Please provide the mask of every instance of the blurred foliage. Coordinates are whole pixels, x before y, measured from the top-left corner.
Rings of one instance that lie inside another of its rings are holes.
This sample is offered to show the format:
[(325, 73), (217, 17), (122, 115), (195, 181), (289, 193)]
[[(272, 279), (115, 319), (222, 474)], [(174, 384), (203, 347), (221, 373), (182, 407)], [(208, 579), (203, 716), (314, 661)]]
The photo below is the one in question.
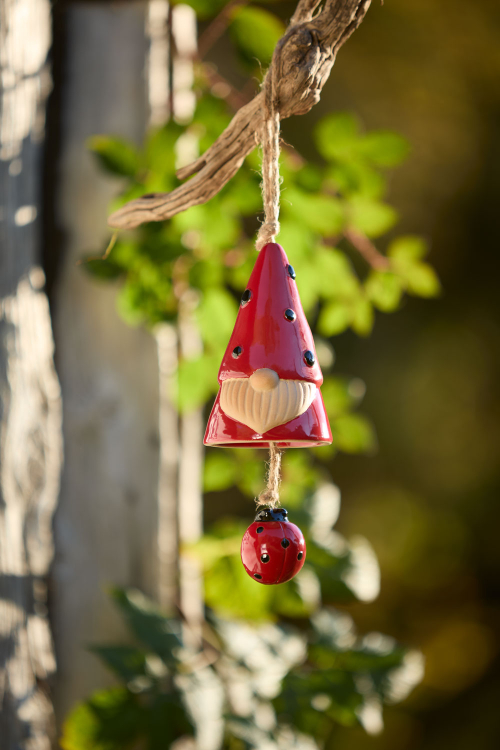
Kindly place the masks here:
[[(98, 693), (76, 708), (66, 721), (62, 745), (67, 750), (116, 750), (130, 746), (161, 747), (180, 735), (196, 733), (207, 718), (196, 713), (204, 690), (220, 697), (212, 719), (225, 715), (220, 745), (232, 750), (266, 746), (279, 748), (328, 746), (334, 724), (363, 726), (369, 734), (380, 731), (382, 704), (402, 700), (422, 676), (421, 657), (376, 632), (358, 638), (350, 617), (333, 609), (334, 605), (373, 600), (379, 592), (379, 570), (374, 552), (364, 537), (348, 540), (334, 530), (339, 501), (338, 492), (331, 483), (328, 463), (336, 452), (372, 454), (378, 444), (372, 423), (357, 410), (365, 391), (362, 380), (331, 375), (334, 353), (330, 338), (349, 329), (359, 336), (370, 336), (377, 311), (388, 313), (400, 310), (406, 295), (435, 298), (440, 292), (439, 278), (425, 259), (428, 249), (422, 237), (397, 233), (398, 212), (386, 199), (390, 171), (404, 162), (411, 150), (404, 137), (384, 129), (366, 132), (355, 115), (341, 111), (321, 117), (312, 131), (315, 161), (305, 160), (290, 146), (280, 154), (283, 185), (280, 241), (296, 270), (301, 299), (311, 325), (325, 379), (322, 390), (333, 433), (332, 447), (289, 452), (284, 463), (282, 493), (307, 537), (307, 560), (301, 575), (280, 587), (257, 586), (246, 574), (238, 558), (243, 526), (233, 519), (217, 522), (194, 548), (183, 551), (200, 559), (205, 573), (205, 595), (210, 621), (202, 654), (185, 645), (180, 622), (166, 618), (136, 592), (114, 592), (138, 645), (95, 647), (94, 652), (118, 677), (123, 687)], [(196, 206), (164, 223), (144, 225), (133, 233), (121, 234), (106, 260), (89, 260), (84, 267), (96, 280), (118, 282), (118, 311), (129, 324), (154, 328), (188, 313), (196, 321), (204, 347), (201, 353), (180, 359), (176, 387), (171, 396), (182, 413), (206, 406), (216, 391), (218, 368), (234, 324), (238, 305), (255, 260), (253, 241), (258, 225), (255, 216), (262, 210), (258, 154), (253, 153), (228, 185), (206, 205)], [(174, 171), (184, 164), (184, 153), (208, 148), (228, 123), (232, 114), (226, 101), (214, 95), (202, 64), (198, 66), (196, 84), (198, 104), (191, 124), (182, 127), (173, 121), (149, 134), (142, 148), (106, 134), (93, 137), (87, 144), (104, 170), (127, 182), (113, 209), (140, 195), (173, 189), (179, 184)], [(237, 3), (226, 18), (227, 30), (245, 74), (258, 74), (267, 62), (284, 27), (269, 4)], [(205, 491), (221, 493), (235, 488), (250, 499), (262, 489), (263, 464), (251, 450), (208, 450), (204, 476)], [(274, 685), (263, 688), (256, 664), (264, 671), (265, 658), (257, 659), (249, 644), (275, 662)], [(226, 3), (191, 0), (200, 19), (211, 19)], [(252, 687), (244, 706), (238, 704), (237, 684), (243, 680)], [(286, 654), (286, 643), (296, 644), (295, 657)]]
[[(192, 639), (185, 640), (183, 624), (178, 620), (165, 617), (138, 591), (117, 589), (112, 594), (131, 632), (132, 644), (96, 646), (92, 650), (116, 676), (122, 686), (96, 692), (89, 700), (76, 706), (64, 722), (61, 746), (64, 750), (125, 750), (139, 746), (151, 750), (168, 747), (174, 739), (201, 735), (209, 730), (213, 741), (219, 737), (221, 748), (287, 747), (291, 737), (302, 747), (318, 748), (335, 721), (347, 726), (361, 723), (371, 732), (374, 721), (380, 725), (382, 703), (401, 700), (421, 677), (420, 656), (396, 644), (392, 639), (373, 632), (360, 639), (356, 634), (351, 618), (332, 609), (316, 607), (307, 630), (277, 624), (251, 625), (238, 619), (230, 620), (211, 613), (205, 627), (203, 646), (193, 648)], [(258, 591), (272, 591), (271, 587), (252, 587)], [(247, 687), (242, 695), (241, 682)], [(304, 612), (291, 613), (302, 617)]]
[[(315, 130), (317, 147), (325, 158), (324, 166), (313, 165), (284, 150), (280, 163), (284, 181), (280, 239), (297, 270), (297, 282), (305, 311), (312, 321), (317, 320), (317, 332), (329, 338), (350, 327), (362, 337), (372, 332), (375, 308), (387, 313), (397, 310), (405, 293), (426, 297), (436, 296), (441, 291), (435, 271), (424, 260), (427, 249), (423, 239), (404, 235), (391, 240), (384, 256), (372, 245), (372, 239), (388, 232), (398, 220), (394, 209), (382, 201), (386, 185), (385, 168), (400, 162), (407, 153), (407, 145), (399, 136), (383, 131), (364, 134), (351, 116), (341, 113), (325, 117)], [(193, 207), (163, 224), (146, 224), (133, 235), (121, 235), (106, 260), (88, 262), (85, 268), (97, 278), (124, 280), (118, 299), (119, 311), (130, 324), (153, 326), (165, 322), (174, 322), (187, 297), (196, 299), (196, 317), (204, 346), (202, 355), (180, 361), (177, 403), (182, 412), (203, 406), (217, 388), (216, 372), (234, 324), (239, 294), (243, 291), (254, 261), (252, 218), (261, 206), (257, 154), (252, 154), (232, 181), (207, 204)], [(174, 123), (150, 134), (142, 151), (108, 135), (91, 138), (88, 145), (104, 168), (118, 176), (129, 175), (130, 183), (115, 204), (115, 208), (138, 195), (173, 189), (177, 184), (174, 155), (180, 152), (187, 139), (214, 141), (230, 118), (225, 102), (204, 91), (191, 125), (182, 129)], [(357, 240), (369, 246), (376, 259), (375, 267), (359, 274), (353, 261)], [(370, 448), (371, 441), (365, 429), (359, 442), (348, 440), (351, 450)], [(325, 391), (335, 390), (335, 379), (325, 378)], [(332, 147), (338, 132), (338, 145)]]

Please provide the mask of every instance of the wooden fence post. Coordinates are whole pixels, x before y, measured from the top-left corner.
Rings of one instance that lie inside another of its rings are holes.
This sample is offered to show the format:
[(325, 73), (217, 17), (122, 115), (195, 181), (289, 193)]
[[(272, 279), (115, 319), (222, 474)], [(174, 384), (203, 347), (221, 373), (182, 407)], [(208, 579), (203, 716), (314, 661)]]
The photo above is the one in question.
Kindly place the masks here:
[(43, 289), (45, 280), (40, 264), (40, 216), (41, 160), (44, 135), (46, 99), (50, 89), (50, 76), (46, 60), (51, 42), (50, 0), (4, 0), (1, 11), (0, 32), (1, 99), (0, 120), (0, 525), (0, 743), (2, 750), (49, 750), (54, 736), (54, 718), (49, 689), (49, 679), (56, 669), (47, 615), (46, 576), (53, 556), (52, 517), (58, 495), (62, 455), (60, 390), (53, 363), (53, 341), (48, 301)]

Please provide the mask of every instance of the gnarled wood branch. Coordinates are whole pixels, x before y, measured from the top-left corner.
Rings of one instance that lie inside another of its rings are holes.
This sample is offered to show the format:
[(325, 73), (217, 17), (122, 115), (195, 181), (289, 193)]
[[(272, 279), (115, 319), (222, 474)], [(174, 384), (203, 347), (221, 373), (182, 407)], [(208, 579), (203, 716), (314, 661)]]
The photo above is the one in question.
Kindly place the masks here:
[[(286, 32), (277, 45), (271, 65), (277, 68), (274, 73), (278, 82), (277, 94), (280, 118), (305, 114), (319, 101), (322, 89), (328, 78), (338, 50), (360, 24), (372, 0), (326, 0), (321, 10), (314, 15), (322, 0), (300, 0)], [(168, 219), (192, 206), (208, 202), (236, 174), (246, 157), (260, 141), (264, 115), (264, 101), (262, 91), (238, 111), (226, 129), (206, 152), (191, 164), (177, 172), (179, 179), (193, 178), (169, 193), (155, 193), (133, 200), (111, 215), (108, 222), (110, 226), (123, 229), (132, 229), (143, 223)]]

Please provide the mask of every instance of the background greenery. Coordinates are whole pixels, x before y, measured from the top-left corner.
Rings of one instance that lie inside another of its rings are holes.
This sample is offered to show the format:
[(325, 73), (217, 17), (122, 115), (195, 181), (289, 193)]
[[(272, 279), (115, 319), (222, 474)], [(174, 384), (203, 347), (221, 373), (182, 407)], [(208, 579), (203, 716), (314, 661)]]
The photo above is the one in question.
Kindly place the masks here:
[[(370, 9), (366, 21), (342, 51), (320, 103), (309, 115), (283, 122), (284, 137), (301, 154), (283, 153), (283, 230), (279, 238), (296, 269), (303, 304), (319, 338), (326, 380), (324, 391), (335, 437), (334, 448), (286, 453), (283, 500), (308, 533), (309, 580), (273, 589), (256, 586), (245, 577), (235, 553), (252, 508), (248, 499), (262, 487), (262, 466), (245, 451), (208, 451), (206, 469), (206, 523), (211, 532), (197, 549), (205, 564), (207, 601), (213, 613), (209, 638), (229, 661), (245, 662), (243, 655), (229, 651), (220, 616), (283, 620), (309, 638), (308, 659), (291, 663), (281, 698), (273, 704), (284, 724), (294, 720), (297, 730), (344, 748), (496, 747), (500, 733), (497, 709), (498, 556), (496, 552), (498, 421), (494, 401), (498, 330), (493, 313), (497, 295), (495, 275), (499, 180), (498, 126), (499, 10), (494, 3), (400, 2)], [(210, 205), (193, 209), (163, 226), (147, 226), (132, 238), (121, 236), (107, 263), (88, 264), (95, 275), (124, 278), (119, 310), (133, 324), (173, 320), (182, 291), (189, 287), (199, 293), (197, 314), (204, 343), (204, 358), (182, 362), (177, 399), (184, 410), (210, 399), (238, 300), (254, 260), (252, 245), (260, 203), (255, 154), (245, 169)], [(150, 607), (135, 595), (115, 593), (142, 646), (131, 654), (100, 653), (129, 684), (129, 689), (98, 699), (92, 715), (138, 705), (154, 712), (158, 695), (178, 714), (177, 689), (149, 665), (154, 654), (171, 670), (182, 671), (182, 660), (137, 629), (137, 617)], [(250, 94), (248, 79), (259, 75), (255, 57), (265, 65), (293, 3), (271, 3), (239, 7), (227, 32), (207, 54), (233, 86)], [(131, 177), (129, 196), (173, 186), (173, 147), (183, 128), (173, 124), (151, 137), (142, 154), (102, 137), (89, 144), (107, 167)], [(357, 728), (361, 704), (377, 712), (380, 700), (405, 697), (394, 686), (394, 671), (404, 662), (418, 681), (418, 657), (383, 639), (379, 644), (354, 636), (351, 614), (360, 632), (381, 631), (422, 650), (427, 664), (423, 682), (406, 702), (385, 712), (386, 732), (377, 738)], [(209, 91), (201, 99), (192, 129), (203, 150), (221, 132), (231, 110)], [(321, 511), (321, 494), (311, 498), (313, 487), (334, 477), (345, 501), (335, 530), (323, 537), (313, 530)], [(389, 270), (371, 270), (357, 252), (352, 230), (370, 237), (389, 259)], [(255, 742), (244, 724), (228, 721), (228, 743)], [(445, 291), (434, 302), (418, 300), (440, 292), (436, 275), (423, 259), (428, 243)], [(363, 537), (369, 540), (381, 564), (381, 595), (369, 604), (378, 587), (375, 559)], [(371, 572), (364, 590), (353, 572), (367, 566)], [(193, 3), (202, 18), (216, 10), (214, 4)], [(68, 728), (65, 747), (83, 747), (78, 741)], [(336, 362), (333, 376), (328, 365), (333, 334)], [(88, 728), (88, 707), (76, 715)], [(236, 585), (245, 596), (227, 597)], [(207, 90), (202, 69), (197, 88)], [(139, 674), (147, 680), (129, 690)], [(232, 507), (237, 518), (227, 519), (227, 507)], [(370, 676), (368, 690), (359, 675)]]

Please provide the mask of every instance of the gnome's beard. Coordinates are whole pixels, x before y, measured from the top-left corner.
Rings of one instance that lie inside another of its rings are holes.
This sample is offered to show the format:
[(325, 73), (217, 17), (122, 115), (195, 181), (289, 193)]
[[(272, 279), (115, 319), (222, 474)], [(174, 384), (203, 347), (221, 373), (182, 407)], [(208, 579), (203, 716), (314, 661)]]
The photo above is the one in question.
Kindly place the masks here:
[(252, 382), (252, 378), (234, 378), (223, 381), (220, 394), (220, 404), (223, 412), (231, 418), (246, 425), (257, 433), (261, 435), (278, 426), (287, 423), (304, 413), (310, 406), (315, 396), (316, 390), (316, 384), (307, 381), (297, 380), (281, 380), (276, 377), (277, 382), (274, 387), (264, 390), (256, 389)]

